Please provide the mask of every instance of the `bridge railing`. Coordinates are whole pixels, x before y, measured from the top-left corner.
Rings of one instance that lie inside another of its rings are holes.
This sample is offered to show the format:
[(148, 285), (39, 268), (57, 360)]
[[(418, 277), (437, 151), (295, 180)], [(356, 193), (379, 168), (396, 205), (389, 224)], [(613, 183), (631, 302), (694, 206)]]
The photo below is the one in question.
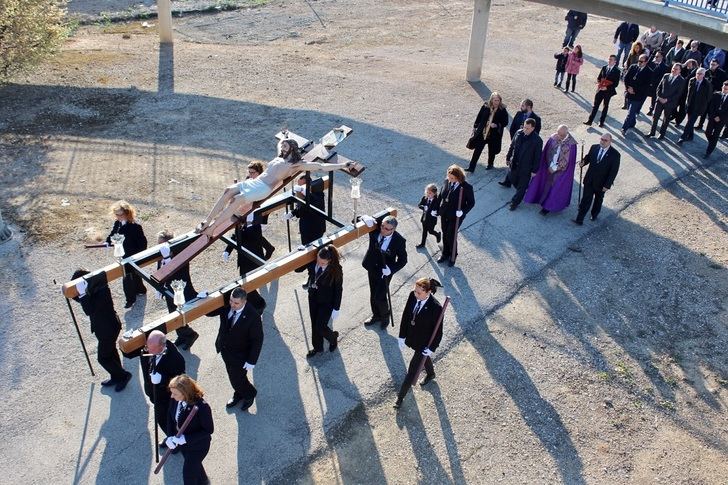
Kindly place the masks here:
[(728, 22), (728, 0), (664, 0), (664, 6), (682, 8), (699, 11), (703, 13), (723, 19)]

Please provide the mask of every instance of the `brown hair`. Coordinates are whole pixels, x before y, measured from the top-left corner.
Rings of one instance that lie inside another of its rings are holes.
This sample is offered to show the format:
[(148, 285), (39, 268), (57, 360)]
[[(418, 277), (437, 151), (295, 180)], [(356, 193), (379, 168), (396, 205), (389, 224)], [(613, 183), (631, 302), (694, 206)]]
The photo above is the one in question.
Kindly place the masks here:
[(258, 161), (252, 161), (254, 162), (250, 162), (247, 166), (247, 169), (251, 169), (255, 171), (259, 174), (262, 174), (265, 170), (265, 166), (262, 162)]
[(452, 175), (457, 178), (459, 183), (463, 183), (465, 179), (465, 175), (462, 168), (458, 165), (454, 164), (450, 166), (449, 166), (446, 173)]
[(343, 281), (343, 270), (340, 261), (341, 257), (337, 248), (332, 245), (328, 245), (321, 248), (318, 252), (318, 256), (325, 260), (329, 261), (327, 274), (331, 281), (335, 283), (339, 283)]
[(185, 374), (181, 374), (171, 379), (171, 380), (168, 386), (169, 389), (177, 389), (182, 395), (187, 403), (193, 403), (202, 399), (204, 395), (204, 391), (197, 383), (194, 379)]
[(425, 188), (425, 196), (427, 193), (427, 191), (430, 191), (436, 195), (437, 195), (438, 191), (438, 187), (433, 183), (429, 183)]
[(117, 211), (123, 211), (126, 218), (129, 222), (135, 222), (136, 218), (136, 209), (128, 202), (124, 200), (119, 200), (111, 205), (110, 210), (113, 216)]
[(297, 163), (301, 161), (301, 157), (300, 150), (298, 143), (292, 139), (286, 138), (279, 141), (278, 146), (278, 153), (280, 156), (281, 147), (284, 142), (288, 144), (291, 150), (289, 156), (289, 163)]
[(441, 283), (437, 279), (423, 277), (416, 280), (415, 284), (419, 287), (425, 291), (430, 292), (433, 294), (436, 292), (437, 287), (442, 287)]

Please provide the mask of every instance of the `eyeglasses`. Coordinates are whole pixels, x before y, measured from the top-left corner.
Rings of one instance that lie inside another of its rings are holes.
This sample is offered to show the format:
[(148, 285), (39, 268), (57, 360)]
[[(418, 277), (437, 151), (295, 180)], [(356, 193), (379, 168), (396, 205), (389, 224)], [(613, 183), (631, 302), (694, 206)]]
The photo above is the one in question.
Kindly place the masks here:
[(641, 64), (647, 62), (644, 60), (638, 60), (638, 63)]
[(606, 138), (601, 138), (600, 141), (604, 142), (608, 142), (611, 140)]

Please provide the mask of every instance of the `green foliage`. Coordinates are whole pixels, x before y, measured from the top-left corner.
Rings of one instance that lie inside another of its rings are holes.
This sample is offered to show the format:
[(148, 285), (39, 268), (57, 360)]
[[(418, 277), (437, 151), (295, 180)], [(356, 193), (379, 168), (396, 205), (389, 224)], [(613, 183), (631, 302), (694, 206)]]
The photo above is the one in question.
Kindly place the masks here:
[(6, 82), (13, 73), (22, 71), (38, 63), (48, 55), (57, 50), (69, 30), (65, 22), (66, 6), (67, 0), (0, 0), (0, 83)]

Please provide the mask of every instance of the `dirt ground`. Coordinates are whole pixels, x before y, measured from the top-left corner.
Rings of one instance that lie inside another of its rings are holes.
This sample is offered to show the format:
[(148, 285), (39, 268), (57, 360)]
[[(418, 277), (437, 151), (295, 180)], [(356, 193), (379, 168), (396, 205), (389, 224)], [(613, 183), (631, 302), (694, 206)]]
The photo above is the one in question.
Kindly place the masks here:
[[(82, 243), (105, 237), (111, 223), (107, 206), (122, 196), (137, 206), (148, 237), (165, 227), (183, 234), (203, 217), (225, 183), (243, 176), (247, 162), (272, 158), (275, 133), (284, 127), (313, 138), (342, 123), (355, 129), (339, 151), (367, 165), (361, 211), (371, 213), (392, 205), (400, 210), (400, 231), (409, 239), (410, 263), (393, 279), (393, 307), (401, 308), (415, 278), (429, 274), (441, 280), (453, 302), (436, 362), (437, 381), (408, 397), (399, 415), (390, 408), (411, 355), (399, 352), (394, 334), (367, 330), (360, 324), (368, 315), (368, 291), (360, 263), (365, 248), (361, 240), (345, 247), (346, 302), (335, 328), (343, 334), (339, 352), (311, 364), (303, 357), (309, 347), (307, 309), (299, 275), (290, 275), (262, 290), (269, 304), (264, 319), (266, 342), (253, 378), (260, 392), (251, 414), (222, 410), (231, 390), (213, 348), (215, 329), (206, 318), (194, 323), (202, 337), (186, 357), (188, 373), (199, 379), (213, 408), (217, 428), (206, 464), (214, 483), (728, 483), (728, 382), (727, 173), (724, 141), (707, 163), (700, 158), (706, 144), (701, 135), (685, 147), (617, 134), (624, 115), (615, 99), (607, 125), (623, 158), (620, 174), (598, 222), (573, 227), (576, 183), (571, 208), (543, 219), (534, 206), (505, 211), (509, 195), (495, 183), (504, 176), (504, 152), (496, 160), (497, 170), (471, 175), (478, 203), (463, 227), (459, 265), (447, 269), (437, 266), (438, 246), (415, 252), (419, 226), (416, 204), (426, 183), (440, 181), (447, 165), (468, 163), (465, 141), (480, 103), (492, 90), (502, 93), (511, 115), (522, 98), (531, 97), (544, 123), (544, 137), (566, 122), (578, 140), (594, 144), (601, 130), (581, 126), (592, 99), (592, 80), (609, 52), (616, 20), (592, 17), (579, 38), (587, 54), (575, 95), (553, 90), (553, 57), (563, 37), (563, 11), (523, 1), (493, 3), (482, 84), (463, 82), (473, 2), (465, 1), (275, 1), (249, 9), (175, 18), (175, 47), (160, 48), (155, 31), (139, 21), (82, 26), (54, 59), (0, 90), (0, 208), (16, 229), (16, 238), (0, 246), (0, 287), (7, 289), (0, 306), (0, 385), (16, 411), (3, 414), (1, 425), (10, 439), (0, 445), (0, 474), (11, 483), (180, 483), (181, 460), (170, 460), (161, 478), (152, 474), (152, 434), (136, 361), (124, 361), (136, 378), (120, 395), (98, 388), (103, 375), (90, 379), (58, 287), (80, 265), (97, 268), (111, 261), (109, 253), (82, 249)], [(213, 289), (234, 278), (237, 269), (220, 261), (221, 248), (214, 246), (191, 264), (197, 289)], [(120, 283), (111, 285), (125, 328), (135, 328), (164, 314), (164, 304), (150, 297), (124, 312)], [(339, 177), (334, 212), (342, 220), (352, 215), (347, 182)], [(282, 218), (273, 216), (265, 234), (283, 253), (286, 235)], [(83, 336), (93, 355), (96, 345), (77, 306)], [(90, 10), (104, 8), (103, 2), (87, 2)]]

